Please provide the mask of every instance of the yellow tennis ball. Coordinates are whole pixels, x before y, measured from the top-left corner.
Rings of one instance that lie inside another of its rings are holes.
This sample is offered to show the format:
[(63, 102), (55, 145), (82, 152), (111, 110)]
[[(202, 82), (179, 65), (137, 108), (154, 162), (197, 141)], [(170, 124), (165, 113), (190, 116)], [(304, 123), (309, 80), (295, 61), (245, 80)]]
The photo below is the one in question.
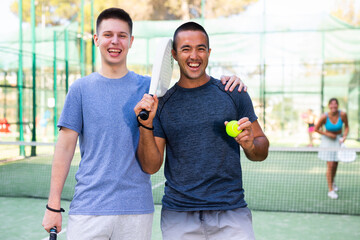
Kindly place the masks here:
[(228, 123), (226, 126), (226, 130), (227, 134), (231, 137), (236, 137), (240, 132), (241, 134), (242, 130), (238, 130), (239, 125), (238, 125), (236, 120), (233, 120), (229, 122)]

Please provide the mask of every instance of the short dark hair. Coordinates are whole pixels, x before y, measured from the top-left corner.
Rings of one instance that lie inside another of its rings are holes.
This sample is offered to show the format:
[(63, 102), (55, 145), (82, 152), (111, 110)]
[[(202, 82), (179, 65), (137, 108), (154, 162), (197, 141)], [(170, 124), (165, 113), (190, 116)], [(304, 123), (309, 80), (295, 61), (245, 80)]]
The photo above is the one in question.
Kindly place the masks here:
[(132, 31), (133, 23), (131, 18), (128, 13), (124, 10), (119, 8), (110, 8), (103, 10), (99, 15), (96, 22), (96, 30), (98, 34), (98, 29), (102, 21), (106, 19), (118, 19), (127, 22), (130, 32), (130, 36), (132, 35)]
[(331, 98), (328, 103), (329, 104), (333, 101), (334, 101), (339, 105), (338, 99), (336, 98)]
[(187, 22), (178, 27), (175, 32), (173, 36), (173, 48), (175, 52), (176, 50), (176, 38), (179, 32), (184, 31), (199, 31), (203, 32), (206, 36), (207, 40), (207, 47), (210, 48), (209, 41), (209, 37), (205, 29), (199, 24), (195, 22)]

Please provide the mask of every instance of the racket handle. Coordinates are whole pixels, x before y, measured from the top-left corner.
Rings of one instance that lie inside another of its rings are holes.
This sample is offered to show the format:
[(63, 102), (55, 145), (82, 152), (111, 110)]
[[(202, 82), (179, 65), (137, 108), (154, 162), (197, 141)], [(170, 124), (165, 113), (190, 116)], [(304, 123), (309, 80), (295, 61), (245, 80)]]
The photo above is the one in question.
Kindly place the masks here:
[(142, 110), (139, 114), (138, 116), (143, 120), (147, 120), (149, 117), (149, 111), (145, 110)]
[(50, 229), (50, 235), (49, 240), (56, 240), (57, 238), (57, 231), (56, 227), (54, 227)]

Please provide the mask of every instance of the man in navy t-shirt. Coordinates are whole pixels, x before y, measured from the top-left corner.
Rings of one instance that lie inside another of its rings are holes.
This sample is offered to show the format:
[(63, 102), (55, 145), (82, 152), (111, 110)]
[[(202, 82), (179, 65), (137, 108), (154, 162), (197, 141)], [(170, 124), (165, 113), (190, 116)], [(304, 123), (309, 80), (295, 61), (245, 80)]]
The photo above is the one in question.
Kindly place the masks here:
[[(153, 174), (159, 170), (163, 162), (164, 150), (166, 145), (165, 175), (166, 179), (161, 221), (161, 226), (164, 240), (175, 239), (228, 239), (254, 239), (251, 214), (244, 199), (244, 193), (240, 160), (240, 145), (250, 160), (261, 161), (267, 158), (269, 143), (258, 123), (250, 97), (246, 92), (226, 92), (220, 82), (205, 73), (211, 50), (209, 46), (209, 38), (203, 27), (193, 22), (188, 22), (180, 26), (174, 33), (172, 53), (180, 68), (180, 79), (163, 97), (159, 98), (145, 94), (143, 98), (134, 109), (136, 115), (143, 109), (150, 111), (150, 118), (145, 121), (139, 120), (140, 138), (137, 152), (140, 163), (144, 171)], [(239, 129), (243, 131), (234, 138), (227, 136), (224, 126), (231, 120), (238, 120)]]

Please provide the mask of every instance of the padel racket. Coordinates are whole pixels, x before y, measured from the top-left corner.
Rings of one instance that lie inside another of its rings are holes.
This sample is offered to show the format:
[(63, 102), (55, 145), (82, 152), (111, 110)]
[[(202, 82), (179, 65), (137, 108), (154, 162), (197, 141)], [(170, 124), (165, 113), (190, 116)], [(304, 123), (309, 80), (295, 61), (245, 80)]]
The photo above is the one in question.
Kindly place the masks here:
[[(158, 97), (162, 97), (165, 94), (169, 87), (171, 82), (172, 73), (173, 67), (173, 58), (171, 53), (172, 45), (172, 39), (163, 39), (157, 47), (156, 54), (152, 70), (152, 74), (149, 92), (149, 94), (154, 95), (155, 93)], [(149, 112), (143, 109), (138, 116), (143, 120), (147, 120), (149, 116)]]
[(344, 143), (341, 144), (341, 148), (337, 153), (337, 158), (342, 162), (353, 162), (356, 158), (356, 152), (352, 150), (348, 149), (346, 149), (346, 147)]
[(49, 240), (56, 240), (57, 238), (57, 231), (56, 227), (54, 227), (50, 229), (50, 233)]

